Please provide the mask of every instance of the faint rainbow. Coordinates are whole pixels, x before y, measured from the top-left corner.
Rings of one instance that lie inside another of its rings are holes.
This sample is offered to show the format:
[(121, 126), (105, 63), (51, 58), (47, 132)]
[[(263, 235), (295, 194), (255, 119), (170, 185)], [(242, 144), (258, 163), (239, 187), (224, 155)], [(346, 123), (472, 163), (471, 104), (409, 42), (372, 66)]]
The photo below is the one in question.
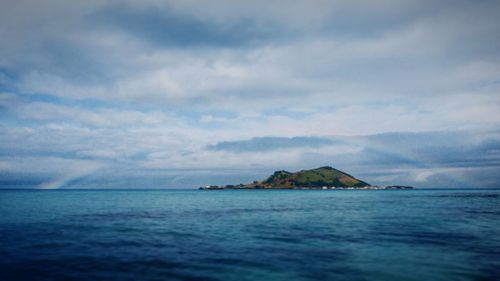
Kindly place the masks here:
[(70, 182), (87, 175), (93, 172), (102, 166), (100, 165), (89, 165), (91, 166), (82, 167), (75, 171), (71, 171), (60, 176), (52, 179), (49, 181), (43, 183), (38, 186), (38, 189), (58, 189), (63, 187)]

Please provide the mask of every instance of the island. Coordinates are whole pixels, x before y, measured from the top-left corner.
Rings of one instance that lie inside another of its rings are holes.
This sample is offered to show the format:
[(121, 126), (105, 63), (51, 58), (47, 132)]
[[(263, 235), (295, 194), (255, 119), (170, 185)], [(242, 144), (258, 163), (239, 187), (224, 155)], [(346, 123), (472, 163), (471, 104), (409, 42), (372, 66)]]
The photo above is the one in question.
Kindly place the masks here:
[(346, 173), (329, 166), (325, 166), (319, 168), (307, 170), (302, 170), (294, 173), (282, 170), (280, 171), (276, 171), (266, 179), (262, 181), (257, 181), (247, 184), (243, 184), (220, 186), (212, 185), (198, 188), (201, 190), (214, 190), (237, 189), (324, 189), (365, 189), (414, 189), (410, 186), (405, 186), (395, 185), (383, 187), (381, 186), (373, 186)]

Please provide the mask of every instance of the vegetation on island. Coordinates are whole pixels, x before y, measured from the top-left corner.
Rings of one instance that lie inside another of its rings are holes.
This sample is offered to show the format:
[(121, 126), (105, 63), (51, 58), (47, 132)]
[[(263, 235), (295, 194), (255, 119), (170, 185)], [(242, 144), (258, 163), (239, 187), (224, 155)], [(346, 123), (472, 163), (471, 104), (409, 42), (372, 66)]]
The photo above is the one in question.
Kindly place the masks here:
[(302, 170), (294, 173), (282, 170), (274, 172), (273, 174), (263, 181), (256, 181), (246, 184), (219, 186), (212, 186), (202, 187), (199, 189), (323, 189), (346, 188), (358, 189), (365, 188), (370, 188), (374, 189), (379, 187), (373, 186), (346, 173), (328, 166), (318, 168), (309, 170)]

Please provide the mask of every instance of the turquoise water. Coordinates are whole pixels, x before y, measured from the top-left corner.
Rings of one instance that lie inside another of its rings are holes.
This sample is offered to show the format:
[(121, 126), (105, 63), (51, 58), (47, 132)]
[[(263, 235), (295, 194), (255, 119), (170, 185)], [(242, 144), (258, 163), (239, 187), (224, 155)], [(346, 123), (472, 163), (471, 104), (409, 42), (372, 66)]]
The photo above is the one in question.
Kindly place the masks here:
[(5, 190), (0, 192), (0, 280), (269, 280), (500, 280), (500, 190), (327, 191), (269, 191), (125, 190), (118, 191), (62, 190), (33, 191)]

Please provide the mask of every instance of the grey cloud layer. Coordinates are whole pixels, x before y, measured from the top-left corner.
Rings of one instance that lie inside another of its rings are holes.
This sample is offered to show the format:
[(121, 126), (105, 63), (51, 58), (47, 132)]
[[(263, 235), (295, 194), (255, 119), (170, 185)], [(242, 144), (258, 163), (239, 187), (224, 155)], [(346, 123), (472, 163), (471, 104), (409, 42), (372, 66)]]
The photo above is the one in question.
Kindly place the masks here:
[(499, 39), (494, 35), (499, 28), (495, 11), (499, 7), (493, 2), (483, 2), (474, 5), (468, 2), (435, 4), (419, 2), (398, 3), (384, 2), (366, 7), (348, 2), (296, 1), (284, 10), (281, 2), (252, 3), (217, 1), (208, 6), (189, 1), (171, 1), (164, 4), (155, 1), (135, 2), (117, 2), (111, 1), (73, 5), (50, 1), (38, 12), (39, 4), (24, 2), (5, 8), (1, 32), (4, 42), (0, 48), (2, 69), (16, 78), (10, 84), (24, 92), (41, 92), (72, 98), (122, 99), (169, 103), (183, 101), (191, 104), (196, 97), (216, 108), (219, 102), (230, 100), (232, 105), (253, 100), (270, 107), (277, 106), (271, 97), (276, 96), (295, 106), (304, 95), (308, 95), (308, 102), (316, 106), (328, 100), (330, 104), (345, 100), (344, 96), (371, 101), (377, 99), (393, 100), (412, 94), (454, 94), (465, 89), (476, 94), (489, 95), (484, 85), (497, 90)]
[[(317, 157), (321, 157), (323, 148), (327, 153), (331, 151), (328, 147), (339, 148), (337, 153), (342, 154), (342, 163), (347, 163), (351, 165), (386, 165), (395, 166), (408, 165), (418, 167), (424, 166), (429, 168), (436, 167), (467, 167), (484, 166), (495, 167), (500, 166), (500, 132), (496, 131), (453, 131), (451, 132), (399, 133), (387, 133), (375, 135), (350, 137), (346, 136), (320, 137), (265, 137), (253, 138), (249, 140), (221, 142), (207, 147), (208, 150), (223, 151), (234, 153), (246, 153), (250, 152), (259, 153), (281, 150), (316, 148)], [(351, 151), (345, 149), (345, 147), (352, 147)], [(331, 161), (336, 162), (333, 158)]]

